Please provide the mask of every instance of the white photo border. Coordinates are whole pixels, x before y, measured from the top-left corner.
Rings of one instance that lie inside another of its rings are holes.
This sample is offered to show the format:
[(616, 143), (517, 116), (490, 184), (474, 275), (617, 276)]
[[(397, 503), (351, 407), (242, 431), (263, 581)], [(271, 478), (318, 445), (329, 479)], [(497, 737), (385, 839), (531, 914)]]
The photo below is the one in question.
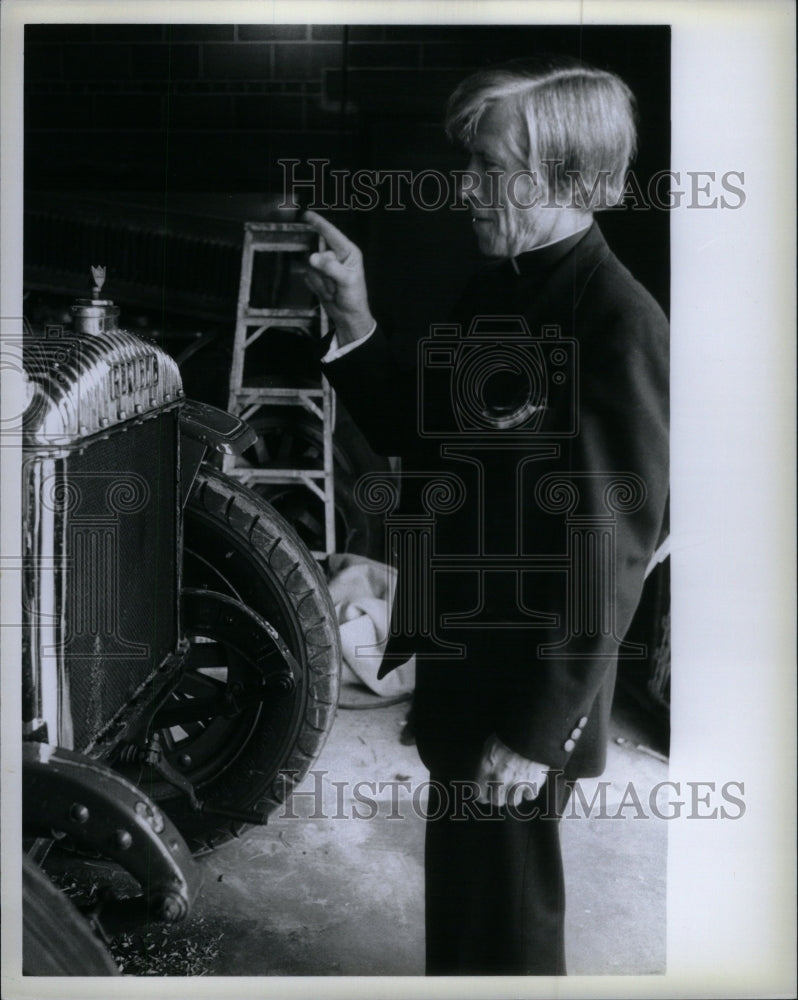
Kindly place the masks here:
[[(672, 593), (673, 647), (671, 781), (744, 781), (746, 814), (733, 823), (680, 819), (669, 822), (667, 974), (660, 976), (470, 979), (457, 980), (324, 978), (124, 979), (114, 981), (113, 994), (120, 997), (375, 997), (754, 997), (795, 995), (795, 375), (795, 9), (790, 0), (672, 0), (637, 2), (550, 0), (519, 2), (291, 2), (114, 0), (5, 0), (0, 9), (2, 94), (0, 317), (13, 318), (20, 309), (22, 281), (22, 41), (25, 22), (185, 22), (429, 23), (668, 24), (672, 26), (672, 166), (676, 171), (742, 171), (746, 203), (731, 211), (676, 209), (671, 215), (672, 439)], [(3, 997), (107, 997), (107, 980), (21, 978), (19, 974), (19, 793), (19, 629), (0, 628), (2, 659)], [(12, 447), (2, 448), (2, 560), (19, 551), (19, 457)], [(3, 621), (17, 621), (14, 572), (0, 576)], [(4, 412), (18, 412), (20, 386), (3, 382)]]

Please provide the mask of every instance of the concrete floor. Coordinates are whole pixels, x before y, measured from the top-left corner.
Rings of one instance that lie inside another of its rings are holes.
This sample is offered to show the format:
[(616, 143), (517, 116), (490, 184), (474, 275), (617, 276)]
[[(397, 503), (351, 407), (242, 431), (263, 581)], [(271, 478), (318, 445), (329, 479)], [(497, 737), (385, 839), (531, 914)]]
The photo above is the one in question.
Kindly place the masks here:
[[(423, 824), (404, 781), (414, 789), (428, 778), (412, 746), (401, 745), (399, 737), (407, 705), (363, 711), (340, 710), (325, 750), (299, 789), (290, 809), (201, 861), (206, 880), (195, 913), (223, 934), (212, 975), (381, 975), (388, 976), (423, 975)], [(633, 707), (616, 708), (607, 770), (600, 780), (606, 782), (606, 818), (577, 816), (563, 820), (562, 834), (567, 893), (566, 944), (569, 974), (654, 974), (665, 970), (666, 824), (654, 818), (642, 819), (628, 791), (620, 819), (613, 819), (631, 780), (646, 811), (650, 788), (667, 778), (667, 763), (636, 747), (652, 743)], [(597, 789), (597, 780), (581, 782), (588, 803)], [(356, 784), (362, 781), (360, 796), (374, 806), (355, 801)], [(374, 819), (356, 818), (375, 811)]]
[[(402, 745), (399, 738), (408, 705), (339, 711), (323, 753), (291, 801), (263, 827), (249, 829), (240, 839), (199, 860), (205, 883), (187, 923), (168, 929), (157, 948), (200, 957), (187, 972), (167, 967), (160, 975), (253, 976), (421, 976), (424, 971), (423, 908), (423, 801), (410, 796), (428, 777), (412, 746)], [(607, 768), (602, 778), (580, 782), (588, 803), (602, 782), (607, 796), (603, 819), (597, 804), (587, 817), (578, 809), (562, 821), (562, 837), (567, 891), (566, 948), (569, 975), (654, 974), (665, 971), (666, 823), (654, 818), (643, 819), (627, 785), (631, 781), (645, 813), (650, 789), (668, 777), (665, 758), (638, 748), (657, 746), (653, 732), (634, 703), (617, 698)], [(50, 856), (47, 870), (70, 877), (87, 863)], [(100, 861), (88, 864), (91, 878), (109, 874)], [(343, 692), (342, 701), (352, 700), (352, 690)]]

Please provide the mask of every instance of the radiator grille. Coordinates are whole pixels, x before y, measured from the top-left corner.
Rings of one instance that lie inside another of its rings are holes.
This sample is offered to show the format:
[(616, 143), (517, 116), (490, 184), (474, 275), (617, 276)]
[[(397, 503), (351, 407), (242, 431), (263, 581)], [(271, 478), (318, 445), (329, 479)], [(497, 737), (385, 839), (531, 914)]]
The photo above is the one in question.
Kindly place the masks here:
[(97, 441), (64, 461), (63, 474), (73, 504), (67, 514), (64, 534), (65, 570), (62, 576), (63, 663), (69, 684), (75, 748), (83, 749), (92, 742), (141, 684), (151, 677), (176, 643), (178, 595), (176, 418), (173, 411)]

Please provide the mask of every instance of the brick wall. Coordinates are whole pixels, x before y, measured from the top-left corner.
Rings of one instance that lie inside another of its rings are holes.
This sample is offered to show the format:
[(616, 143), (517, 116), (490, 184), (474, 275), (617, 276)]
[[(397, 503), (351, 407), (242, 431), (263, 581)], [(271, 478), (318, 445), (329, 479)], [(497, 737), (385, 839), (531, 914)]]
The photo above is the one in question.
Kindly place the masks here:
[[(574, 29), (507, 26), (231, 25), (33, 25), (26, 29), (25, 78), (27, 161), (30, 182), (40, 187), (84, 185), (91, 174), (121, 187), (161, 187), (166, 179), (181, 189), (216, 187), (220, 181), (240, 190), (260, 189), (276, 180), (273, 163), (279, 156), (330, 156), (351, 166), (367, 166), (370, 131), (388, 118), (439, 123), (447, 95), (462, 75), (478, 66), (544, 49), (580, 51), (610, 65), (647, 90), (668, 79), (651, 80), (652, 65), (611, 29)], [(661, 133), (662, 115), (645, 119), (654, 136)]]
[[(329, 158), (331, 168), (454, 168), (464, 166), (461, 155), (448, 146), (439, 128), (447, 95), (466, 73), (485, 64), (542, 51), (573, 53), (620, 73), (637, 94), (641, 115), (641, 151), (637, 166), (644, 174), (669, 164), (669, 41), (667, 28), (573, 28), (525, 26), (303, 25), (94, 25), (28, 25), (25, 40), (25, 179), (30, 198), (34, 191), (281, 192), (284, 178), (279, 159)], [(461, 217), (446, 211), (339, 215), (337, 220), (369, 251), (376, 297), (390, 294), (400, 315), (421, 295), (441, 318), (456, 286), (477, 258)], [(606, 231), (618, 233), (613, 245), (663, 301), (667, 301), (667, 215), (636, 212), (637, 218), (614, 219), (606, 217)], [(434, 257), (433, 270), (421, 275), (418, 261)]]

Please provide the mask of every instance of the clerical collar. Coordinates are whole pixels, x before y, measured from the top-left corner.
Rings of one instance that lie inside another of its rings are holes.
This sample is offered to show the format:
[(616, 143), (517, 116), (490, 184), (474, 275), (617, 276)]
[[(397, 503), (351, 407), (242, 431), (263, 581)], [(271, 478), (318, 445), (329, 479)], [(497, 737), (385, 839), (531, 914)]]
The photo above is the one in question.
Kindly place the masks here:
[(547, 269), (559, 261), (585, 237), (595, 223), (591, 223), (583, 229), (564, 238), (544, 245), (510, 258), (510, 265), (517, 276), (532, 277)]

